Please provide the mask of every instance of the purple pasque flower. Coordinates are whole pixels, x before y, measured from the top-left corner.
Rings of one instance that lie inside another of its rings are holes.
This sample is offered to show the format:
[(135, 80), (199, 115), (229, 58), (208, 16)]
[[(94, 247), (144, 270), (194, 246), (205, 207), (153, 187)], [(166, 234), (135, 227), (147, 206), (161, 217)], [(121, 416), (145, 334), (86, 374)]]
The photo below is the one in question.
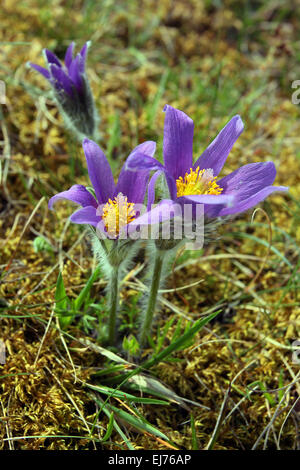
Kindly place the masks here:
[(156, 178), (163, 172), (167, 182), (171, 199), (175, 202), (181, 204), (204, 204), (204, 214), (208, 217), (215, 217), (231, 215), (246, 211), (260, 202), (275, 191), (285, 191), (289, 188), (281, 186), (272, 186), (276, 175), (276, 170), (273, 162), (267, 162), (251, 163), (243, 166), (226, 176), (217, 180), (219, 174), (235, 142), (244, 129), (242, 119), (237, 115), (232, 118), (197, 160), (193, 164), (193, 142), (194, 122), (184, 113), (166, 104), (164, 111), (166, 112), (164, 128), (163, 149), (164, 164), (149, 156), (130, 155), (126, 163), (129, 170), (157, 170), (149, 184), (149, 202), (153, 203), (155, 196), (155, 186)]
[[(88, 224), (93, 226), (104, 233), (110, 238), (117, 239), (121, 231), (130, 226), (130, 222), (135, 221), (140, 212), (140, 206), (144, 201), (149, 175), (149, 170), (141, 171), (137, 173), (127, 170), (125, 163), (121, 170), (117, 184), (115, 184), (112, 172), (106, 157), (98, 145), (94, 142), (86, 138), (83, 142), (83, 147), (87, 163), (89, 177), (92, 184), (95, 196), (82, 185), (73, 185), (69, 190), (59, 193), (51, 198), (48, 205), (51, 210), (56, 200), (66, 199), (83, 206), (71, 215), (70, 219), (73, 223), (82, 224)], [(136, 154), (142, 159), (146, 157), (153, 157), (156, 147), (155, 142), (147, 141), (137, 146), (130, 155)]]
[(47, 49), (44, 50), (44, 54), (48, 67), (47, 69), (36, 64), (30, 63), (30, 66), (39, 72), (49, 81), (53, 88), (54, 94), (59, 106), (67, 118), (67, 123), (75, 128), (80, 135), (89, 136), (94, 136), (96, 129), (97, 116), (92, 95), (86, 74), (85, 67), (89, 42), (85, 43), (80, 52), (74, 58), (74, 50), (75, 44), (73, 41), (67, 49), (63, 65), (54, 53)]

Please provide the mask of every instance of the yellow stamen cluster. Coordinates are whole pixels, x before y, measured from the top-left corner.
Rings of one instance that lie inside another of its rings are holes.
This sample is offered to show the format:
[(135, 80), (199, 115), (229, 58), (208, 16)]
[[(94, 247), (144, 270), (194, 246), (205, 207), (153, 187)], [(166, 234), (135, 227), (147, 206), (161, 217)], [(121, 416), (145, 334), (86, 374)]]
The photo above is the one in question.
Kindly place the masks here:
[(126, 196), (121, 193), (119, 193), (113, 200), (111, 199), (106, 203), (103, 209), (102, 218), (104, 222), (107, 232), (110, 236), (114, 238), (118, 236), (122, 227), (123, 227), (135, 219), (136, 214), (134, 210), (134, 203), (129, 203)]
[(216, 177), (213, 177), (213, 169), (207, 169), (201, 170), (197, 166), (196, 170), (190, 169), (190, 172), (185, 174), (184, 178), (180, 177), (176, 180), (177, 192), (177, 197), (192, 195), (205, 195), (210, 194), (217, 195), (221, 193), (223, 189), (216, 182)]

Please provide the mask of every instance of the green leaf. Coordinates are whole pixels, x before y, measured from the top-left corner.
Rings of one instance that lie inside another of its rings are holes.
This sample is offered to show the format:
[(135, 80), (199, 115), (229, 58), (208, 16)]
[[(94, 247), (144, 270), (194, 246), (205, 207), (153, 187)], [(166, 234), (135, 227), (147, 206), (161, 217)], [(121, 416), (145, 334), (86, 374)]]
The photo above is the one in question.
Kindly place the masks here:
[(158, 354), (153, 356), (149, 359), (144, 362), (136, 369), (131, 372), (112, 377), (109, 380), (110, 384), (119, 383), (121, 384), (117, 387), (120, 387), (125, 383), (144, 369), (149, 369), (163, 360), (164, 360), (174, 352), (181, 349), (187, 342), (191, 340), (193, 336), (197, 333), (210, 321), (218, 315), (221, 311), (218, 311), (211, 314), (206, 317), (195, 322), (191, 328), (184, 334), (174, 342)]
[(100, 272), (100, 267), (97, 267), (90, 277), (85, 286), (81, 291), (78, 296), (74, 301), (73, 303), (74, 307), (74, 310), (79, 311), (81, 307), (87, 298), (89, 294), (93, 284), (98, 277)]
[(70, 324), (73, 318), (73, 315), (68, 315), (71, 303), (66, 293), (62, 275), (60, 271), (57, 280), (55, 296), (55, 302), (56, 304), (55, 309), (55, 313), (57, 313), (59, 317), (59, 322), (61, 327), (64, 328)]
[(142, 364), (143, 369), (148, 369), (155, 365), (164, 360), (174, 352), (179, 350), (188, 342), (208, 323), (220, 313), (220, 311), (217, 311), (202, 319), (197, 320), (193, 325), (193, 326), (174, 342), (173, 342), (166, 348), (158, 354), (149, 359)]
[(196, 432), (195, 421), (193, 416), (191, 413), (191, 420), (192, 438), (192, 450), (199, 450), (198, 442)]
[(100, 370), (93, 373), (93, 376), (97, 376), (97, 377), (101, 376), (110, 375), (110, 376), (114, 373), (122, 371), (124, 371), (124, 366), (122, 365), (112, 365)]
[(96, 352), (104, 356), (113, 361), (121, 364), (125, 364), (130, 366), (134, 365), (130, 363), (111, 351), (107, 349), (95, 344), (89, 340), (84, 338), (80, 338), (80, 341), (87, 346)]
[[(117, 425), (115, 418), (113, 421), (113, 426), (122, 438), (130, 450), (135, 450), (131, 443), (121, 429), (118, 424)], [(109, 420), (112, 414), (113, 414), (103, 402), (99, 400), (96, 400), (97, 403), (102, 406), (101, 407), (100, 410), (104, 410), (103, 411), (109, 418)], [(91, 435), (94, 429), (94, 424), (91, 429), (91, 431), (90, 435)]]
[[(107, 405), (116, 415), (131, 426), (132, 426), (139, 430), (145, 431), (151, 434), (161, 438), (169, 442), (169, 440), (167, 436), (159, 430), (157, 429), (153, 426), (143, 417), (139, 416), (139, 418), (123, 410), (117, 408), (111, 405)], [(135, 412), (137, 412), (136, 409)]]
[(279, 387), (277, 388), (283, 389), (278, 391), (278, 401), (280, 402), (282, 399), (284, 395), (284, 370), (282, 369), (280, 369), (279, 382)]
[(265, 390), (267, 390), (265, 385), (260, 381), (258, 383), (261, 389), (261, 390), (265, 392), (264, 395), (265, 397), (268, 401), (271, 406), (276, 406), (276, 401), (272, 395)]
[(43, 251), (46, 252), (53, 254), (54, 253), (53, 248), (49, 242), (42, 236), (38, 236), (34, 239), (33, 244), (34, 250), (36, 253), (43, 252)]
[(122, 345), (124, 350), (129, 352), (131, 355), (136, 356), (139, 351), (140, 347), (138, 342), (136, 338), (131, 334), (128, 337), (124, 336)]
[(107, 430), (103, 438), (102, 437), (102, 442), (103, 442), (107, 441), (110, 437), (112, 433), (114, 426), (114, 415), (113, 411), (110, 415)]
[(142, 403), (147, 404), (166, 405), (170, 405), (168, 404), (170, 403), (165, 400), (161, 400), (155, 399), (150, 398), (138, 397), (127, 392), (126, 392), (108, 387), (104, 386), (98, 386), (86, 383), (85, 385), (89, 388), (91, 389), (110, 396), (113, 394), (113, 397), (117, 397), (117, 398), (131, 402)]
[(257, 380), (247, 385), (247, 396), (249, 396), (249, 392), (254, 389), (255, 386), (258, 386), (262, 392), (266, 392), (262, 394), (264, 395), (264, 396), (268, 401), (271, 406), (275, 406), (276, 405), (276, 401), (272, 395), (266, 391), (267, 389), (266, 387), (261, 381)]
[(128, 381), (128, 387), (135, 387), (135, 389), (142, 391), (140, 392), (151, 394), (170, 401), (177, 404), (188, 410), (190, 409), (185, 405), (184, 400), (180, 397), (172, 390), (168, 388), (157, 379), (153, 377), (142, 374), (138, 374), (131, 377)]
[(176, 317), (171, 317), (166, 323), (164, 327), (162, 333), (158, 327), (157, 336), (157, 343), (155, 347), (154, 348), (155, 352), (157, 353), (162, 349), (164, 341), (167, 335), (168, 330), (169, 330), (174, 322), (175, 318)]

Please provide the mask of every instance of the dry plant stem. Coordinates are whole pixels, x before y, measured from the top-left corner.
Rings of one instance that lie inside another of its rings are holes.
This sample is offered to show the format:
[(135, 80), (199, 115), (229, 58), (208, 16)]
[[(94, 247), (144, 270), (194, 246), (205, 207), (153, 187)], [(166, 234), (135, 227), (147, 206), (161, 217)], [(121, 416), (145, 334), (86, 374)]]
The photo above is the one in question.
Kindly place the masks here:
[(111, 271), (109, 285), (109, 335), (108, 339), (109, 341), (109, 345), (115, 345), (116, 329), (116, 321), (118, 304), (119, 280), (119, 270), (118, 266), (112, 266)]
[(140, 332), (140, 345), (143, 347), (147, 345), (147, 341), (148, 337), (151, 332), (151, 327), (154, 313), (156, 305), (158, 292), (160, 284), (165, 254), (165, 251), (156, 250), (152, 276), (152, 281), (147, 305), (146, 312), (143, 318), (141, 327)]

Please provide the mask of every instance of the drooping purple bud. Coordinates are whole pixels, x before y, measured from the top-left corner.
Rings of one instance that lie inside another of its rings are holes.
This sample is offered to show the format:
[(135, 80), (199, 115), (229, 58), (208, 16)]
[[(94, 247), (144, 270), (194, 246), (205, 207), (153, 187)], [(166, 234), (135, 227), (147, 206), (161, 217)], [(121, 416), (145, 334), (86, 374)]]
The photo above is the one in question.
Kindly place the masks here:
[(64, 117), (66, 124), (75, 132), (79, 139), (86, 137), (95, 138), (97, 133), (97, 126), (98, 116), (96, 111), (93, 97), (85, 70), (85, 65), (88, 48), (90, 43), (88, 42), (84, 45), (79, 53), (73, 58), (75, 43), (71, 42), (65, 54), (64, 66), (54, 53), (47, 49), (43, 50), (48, 69), (42, 67), (38, 65), (30, 63), (30, 66), (43, 75), (51, 84), (57, 104)]

